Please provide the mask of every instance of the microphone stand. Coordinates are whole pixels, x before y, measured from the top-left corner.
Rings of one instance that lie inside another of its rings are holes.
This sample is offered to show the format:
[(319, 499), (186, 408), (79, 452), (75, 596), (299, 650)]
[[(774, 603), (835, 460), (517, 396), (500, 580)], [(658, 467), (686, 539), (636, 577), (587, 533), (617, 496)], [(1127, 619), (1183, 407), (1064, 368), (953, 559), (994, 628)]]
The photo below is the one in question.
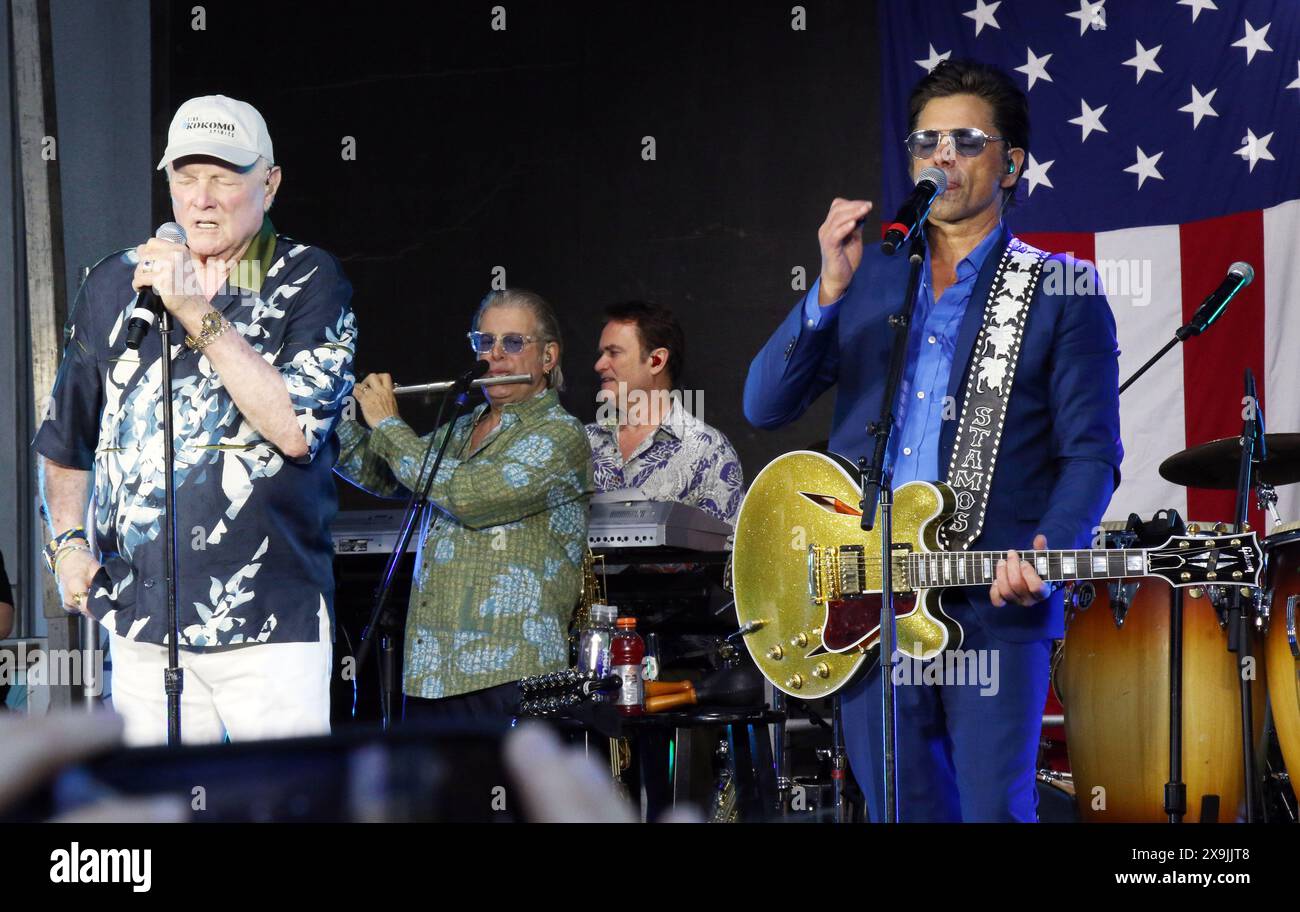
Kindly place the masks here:
[[(1247, 823), (1256, 823), (1255, 753), (1253, 739), (1253, 712), (1251, 682), (1243, 672), (1251, 661), (1251, 623), (1255, 597), (1242, 586), (1232, 584), (1227, 604), (1228, 651), (1238, 655), (1237, 667), (1239, 688), (1243, 767)], [(1244, 385), (1248, 406), (1243, 424), (1235, 513), (1235, 529), (1240, 533), (1246, 529), (1249, 495), (1264, 458), (1263, 418), (1253, 371), (1247, 367), (1244, 377)]]
[(179, 620), (177, 608), (177, 558), (175, 514), (173, 416), (172, 411), (172, 354), (171, 337), (173, 330), (171, 313), (164, 307), (160, 307), (157, 321), (162, 348), (160, 397), (163, 415), (164, 489), (163, 523), (164, 567), (166, 578), (166, 627), (168, 631), (168, 665), (164, 672), (164, 684), (167, 702), (167, 743), (170, 748), (181, 745), (181, 697), (183, 690), (183, 671), (179, 666)]
[[(1168, 758), (1169, 778), (1164, 785), (1163, 806), (1169, 823), (1182, 823), (1187, 810), (1186, 783), (1182, 780), (1183, 708), (1183, 645), (1184, 593), (1181, 587), (1171, 587), (1169, 638), (1169, 735)], [(1179, 328), (1173, 338), (1119, 387), (1120, 395), (1176, 345), (1195, 333), (1191, 332), (1192, 322)]]
[[(417, 477), (418, 488), (412, 491), (398, 538), (390, 555), (380, 584), (376, 591), (371, 612), (357, 650), (355, 671), (358, 675), (364, 666), (372, 648), (374, 631), (378, 625), (381, 630), (381, 665), (380, 674), (381, 726), (386, 731), (392, 727), (393, 697), (396, 691), (396, 650), (391, 623), (380, 624), (386, 602), (391, 592), (396, 576), (396, 571), (414, 532), (416, 521), (428, 504), (428, 493), (445, 455), (456, 422), (463, 413), (469, 401), (469, 392), (482, 368), (476, 367), (453, 382), (441, 401), (437, 419)], [(437, 432), (449, 395), (455, 393), (455, 407), (430, 471), (425, 475), (424, 470), (437, 438)]]
[[(894, 333), (888, 377), (879, 419), (867, 427), (875, 441), (871, 462), (862, 457), (857, 464), (862, 474), (861, 528), (865, 533), (873, 530), (877, 501), (880, 517), (881, 569), (880, 636), (879, 641), (883, 739), (883, 778), (884, 796), (883, 823), (898, 823), (896, 740), (896, 698), (893, 672), (896, 659), (896, 626), (892, 564), (892, 470), (886, 469), (885, 464), (894, 422), (894, 411), (904, 372), (911, 323), (924, 262), (925, 238), (924, 225), (919, 225), (909, 247), (909, 278), (900, 311), (890, 317), (888, 322)], [(839, 695), (833, 698), (838, 719)], [(843, 742), (837, 738), (837, 751)]]
[(1120, 395), (1175, 346), (1191, 337), (1199, 335), (1208, 329), (1222, 313), (1231, 299), (1230, 297), (1221, 307), (1209, 314), (1202, 315), (1201, 311), (1205, 309), (1205, 305), (1193, 315), (1192, 319), (1178, 329), (1170, 340), (1119, 387)]
[[(1173, 585), (1169, 606), (1169, 778), (1165, 783), (1165, 813), (1171, 824), (1179, 824), (1187, 814), (1187, 784), (1183, 779), (1183, 590)], [(1174, 336), (1118, 388), (1121, 395), (1177, 345), (1209, 329), (1224, 310), (1220, 308), (1202, 319), (1200, 310), (1174, 332)], [(1247, 820), (1251, 820), (1252, 806), (1252, 791), (1253, 747), (1247, 731), (1254, 730), (1248, 727), (1243, 729), (1243, 756), (1248, 758), (1244, 773), (1247, 780)], [(1243, 681), (1243, 721), (1252, 714), (1249, 699), (1249, 683)], [(1238, 478), (1238, 527), (1245, 522), (1245, 503)], [(1235, 651), (1235, 631), (1229, 612), (1229, 651)], [(1242, 447), (1243, 466), (1248, 469), (1247, 447)], [(1231, 587), (1235, 598), (1240, 598), (1239, 587)], [(1253, 388), (1253, 379), (1247, 369), (1248, 382)]]

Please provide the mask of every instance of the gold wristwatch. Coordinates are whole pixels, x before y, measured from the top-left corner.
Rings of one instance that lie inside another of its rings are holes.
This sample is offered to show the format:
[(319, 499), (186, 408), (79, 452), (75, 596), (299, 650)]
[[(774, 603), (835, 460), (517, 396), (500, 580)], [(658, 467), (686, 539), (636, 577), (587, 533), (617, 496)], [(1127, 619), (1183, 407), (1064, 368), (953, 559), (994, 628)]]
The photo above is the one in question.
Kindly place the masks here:
[(232, 324), (225, 320), (217, 310), (210, 310), (202, 316), (200, 333), (197, 339), (188, 335), (184, 338), (186, 346), (196, 351), (201, 351), (208, 345), (230, 328)]

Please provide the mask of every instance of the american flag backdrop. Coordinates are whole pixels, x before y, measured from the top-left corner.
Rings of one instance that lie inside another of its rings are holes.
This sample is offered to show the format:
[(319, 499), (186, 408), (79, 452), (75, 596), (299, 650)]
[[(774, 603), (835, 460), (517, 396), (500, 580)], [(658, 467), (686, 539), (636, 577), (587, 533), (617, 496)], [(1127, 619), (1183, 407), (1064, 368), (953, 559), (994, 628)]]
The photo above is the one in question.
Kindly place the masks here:
[[(879, 19), (883, 74), (884, 214), (892, 214), (907, 191), (906, 89), (942, 59), (965, 57), (996, 64), (1016, 78), (1030, 99), (1031, 143), (1017, 200), (1006, 221), (1013, 232), (1039, 247), (1096, 262), (1118, 324), (1121, 381), (1157, 351), (1240, 259), (1255, 266), (1255, 280), (1206, 333), (1177, 347), (1122, 396), (1123, 480), (1106, 515), (1109, 520), (1172, 506), (1194, 521), (1232, 520), (1233, 493), (1180, 488), (1158, 477), (1159, 462), (1187, 446), (1240, 433), (1244, 368), (1253, 367), (1269, 432), (1300, 432), (1300, 0), (945, 0), (935, 3), (883, 0)], [(1300, 484), (1278, 489), (1282, 519), (1300, 520)]]

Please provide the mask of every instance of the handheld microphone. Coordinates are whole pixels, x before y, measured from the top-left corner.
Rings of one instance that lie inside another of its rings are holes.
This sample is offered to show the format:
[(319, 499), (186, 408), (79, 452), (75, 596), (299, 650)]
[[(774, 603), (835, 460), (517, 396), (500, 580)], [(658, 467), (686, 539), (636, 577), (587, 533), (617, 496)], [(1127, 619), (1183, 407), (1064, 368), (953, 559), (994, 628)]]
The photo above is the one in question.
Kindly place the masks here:
[[(126, 345), (129, 350), (138, 350), (144, 338), (162, 309), (161, 299), (151, 286), (146, 286), (139, 289), (136, 295), (130, 319), (128, 320)], [(155, 234), (156, 238), (184, 245), (187, 241), (184, 229), (176, 222), (168, 222), (160, 225)]]
[(916, 230), (925, 220), (934, 200), (946, 190), (948, 181), (946, 174), (942, 169), (935, 167), (928, 167), (919, 174), (915, 188), (909, 198), (900, 208), (893, 222), (887, 228), (880, 247), (885, 254), (891, 255), (912, 237)]
[(1207, 297), (1186, 325), (1176, 330), (1176, 336), (1180, 341), (1201, 334), (1220, 317), (1236, 294), (1252, 282), (1254, 277), (1253, 267), (1248, 263), (1239, 261), (1232, 264), (1229, 268), (1228, 274), (1218, 288)]

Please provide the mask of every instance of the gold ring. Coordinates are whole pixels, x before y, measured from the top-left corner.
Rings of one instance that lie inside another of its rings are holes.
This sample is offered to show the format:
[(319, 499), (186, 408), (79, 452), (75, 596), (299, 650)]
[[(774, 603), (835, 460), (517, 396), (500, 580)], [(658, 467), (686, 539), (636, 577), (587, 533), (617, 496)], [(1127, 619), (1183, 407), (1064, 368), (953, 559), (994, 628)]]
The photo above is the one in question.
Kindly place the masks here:
[(80, 592), (73, 595), (72, 598), (73, 603), (79, 607), (86, 598), (88, 593), (84, 592)]

